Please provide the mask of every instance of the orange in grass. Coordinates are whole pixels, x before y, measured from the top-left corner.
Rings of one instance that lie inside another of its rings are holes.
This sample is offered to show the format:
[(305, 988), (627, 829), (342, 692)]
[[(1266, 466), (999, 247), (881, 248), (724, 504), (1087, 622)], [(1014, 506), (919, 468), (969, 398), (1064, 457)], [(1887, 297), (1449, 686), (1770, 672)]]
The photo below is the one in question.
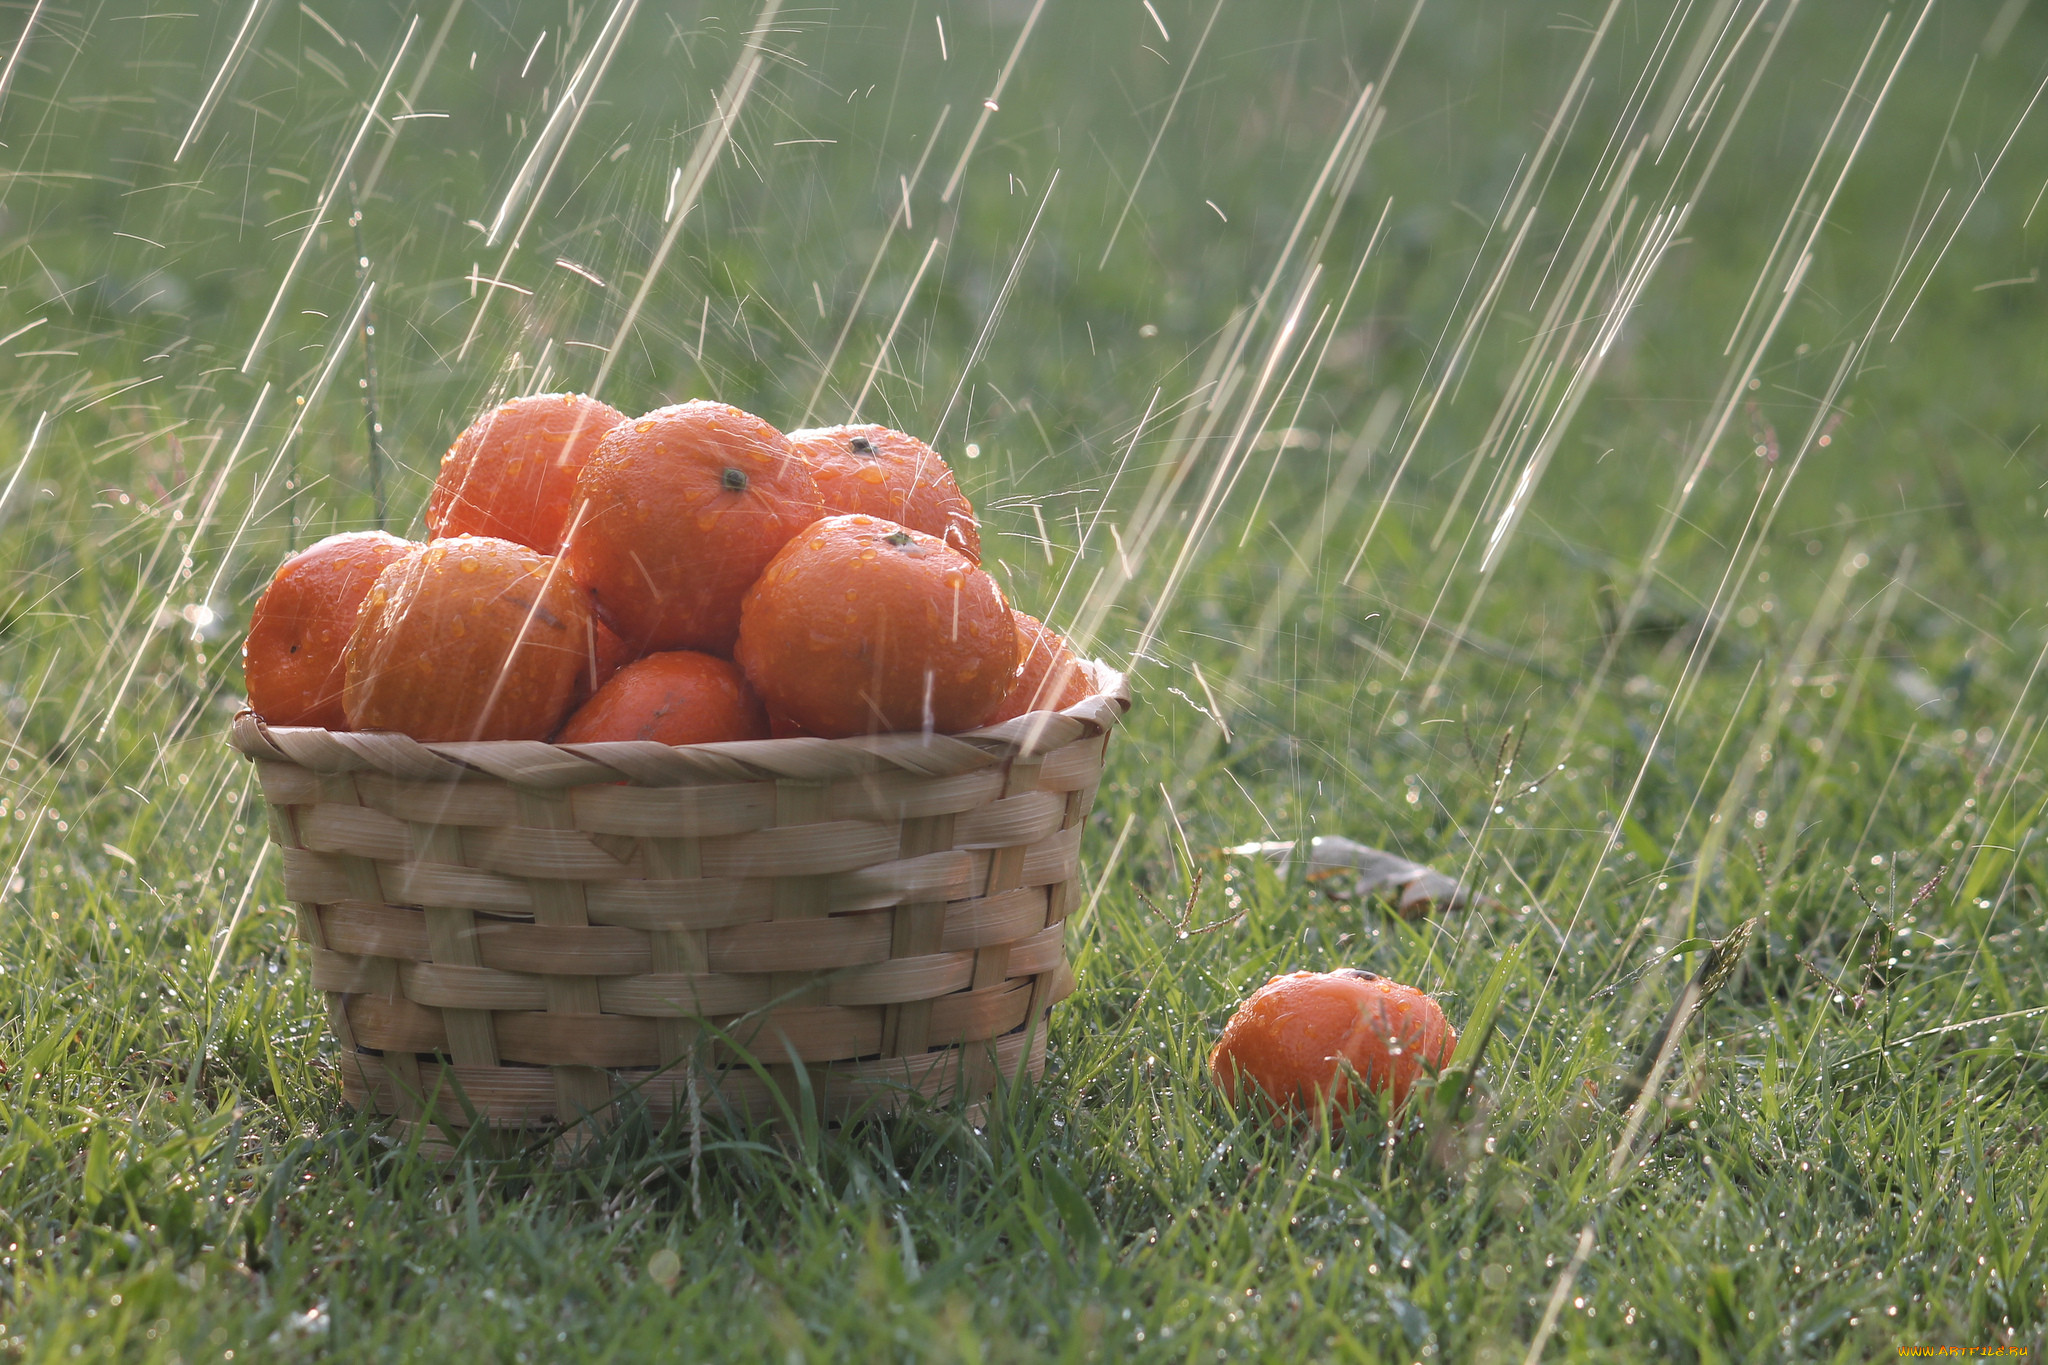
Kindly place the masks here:
[(781, 433), (759, 418), (723, 403), (698, 400), (657, 410), (612, 428), (577, 477), (581, 520), (562, 551), (576, 579), (590, 588), (621, 637), (637, 652), (686, 649), (729, 655), (738, 632), (741, 598), (780, 549), (821, 514), (815, 478)]
[(1036, 710), (1065, 710), (1092, 695), (1092, 682), (1063, 637), (1036, 618), (1021, 612), (1013, 612), (1020, 657), (1010, 688), (984, 724), (995, 724)]
[(1210, 1057), (1211, 1074), (1232, 1103), (1254, 1096), (1281, 1113), (1312, 1114), (1327, 1108), (1335, 1124), (1362, 1098), (1357, 1089), (1384, 1095), (1398, 1109), (1426, 1068), (1437, 1070), (1449, 1063), (1457, 1037), (1436, 1001), (1418, 989), (1354, 968), (1327, 973), (1301, 971), (1272, 978), (1235, 1011)]
[(1016, 663), (1017, 637), (1010, 611), (993, 579), (965, 556), (933, 537), (880, 518), (856, 514), (821, 518), (777, 555), (745, 597), (735, 657), (772, 714), (811, 734), (828, 738), (896, 731), (956, 732), (981, 725), (1008, 689)]
[(769, 722), (759, 699), (735, 663), (691, 650), (651, 654), (622, 668), (570, 717), (555, 741), (562, 744), (649, 739), (669, 746), (769, 738)]
[(362, 603), (381, 571), (416, 547), (413, 543), (377, 530), (332, 535), (286, 559), (254, 607), (242, 654), (249, 707), (272, 725), (348, 729), (343, 703), (344, 655)]
[(354, 729), (396, 731), (426, 742), (548, 738), (568, 711), (588, 647), (587, 600), (556, 559), (502, 539), (459, 535), (416, 548), (381, 572), (365, 601), (346, 652), (345, 709)]
[(608, 429), (627, 419), (618, 410), (585, 395), (547, 394), (515, 398), (478, 417), (456, 440), (444, 457), (427, 503), (426, 524), (436, 538), (470, 534), (504, 538), (551, 555), (559, 550), (569, 526), (577, 475)]
[(978, 526), (972, 506), (961, 492), (946, 461), (928, 445), (902, 432), (871, 423), (804, 430), (789, 434), (791, 445), (813, 470), (827, 514), (864, 514), (881, 517), (937, 537), (978, 564), (981, 558)]

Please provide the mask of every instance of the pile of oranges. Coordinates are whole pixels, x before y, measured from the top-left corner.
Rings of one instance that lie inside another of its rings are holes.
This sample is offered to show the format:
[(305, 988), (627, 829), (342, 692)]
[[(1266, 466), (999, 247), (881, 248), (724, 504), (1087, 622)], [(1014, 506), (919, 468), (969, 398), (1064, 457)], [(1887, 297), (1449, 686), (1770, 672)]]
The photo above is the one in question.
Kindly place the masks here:
[(916, 438), (872, 424), (782, 433), (761, 418), (720, 402), (688, 401), (633, 418), (582, 394), (513, 398), (470, 424), (444, 458), (427, 504), (425, 544), (374, 531), (336, 534), (285, 560), (254, 609), (243, 658), (250, 707), (272, 724), (400, 732), (422, 741), (549, 740), (566, 743), (636, 740), (683, 744), (798, 736), (835, 738), (889, 731), (957, 732), (1085, 699), (1090, 682), (1064, 639), (1034, 618), (1014, 611), (980, 560), (979, 524), (943, 458)]

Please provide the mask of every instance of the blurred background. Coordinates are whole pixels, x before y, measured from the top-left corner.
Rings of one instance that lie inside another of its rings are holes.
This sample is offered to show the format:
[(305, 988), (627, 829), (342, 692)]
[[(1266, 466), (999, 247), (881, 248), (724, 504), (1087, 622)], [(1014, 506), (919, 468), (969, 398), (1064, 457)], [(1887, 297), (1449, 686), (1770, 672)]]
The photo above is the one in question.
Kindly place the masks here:
[[(724, 398), (788, 428), (862, 416), (935, 440), (987, 516), (1014, 594), (1122, 664), (1141, 652), (1160, 666), (1147, 707), (1250, 735), (1382, 734), (1409, 692), (1454, 686), (1459, 707), (1576, 728), (1582, 687), (1671, 686), (1705, 631), (1705, 669), (1743, 672), (1802, 618), (1850, 542), (1887, 572), (1913, 546), (1908, 668), (1937, 711), (2033, 656), (2014, 636), (2037, 593), (2042, 327), (2037, 210), (2048, 159), (2029, 114), (2048, 33), (2023, 0), (1927, 7), (1826, 3), (1611, 7), (923, 4), (724, 13), (641, 4), (251, 5), (7, 6), (0, 203), (0, 426), (9, 453), (7, 654), (24, 744), (117, 766), (122, 727), (166, 741), (233, 699), (235, 627), (288, 546), (367, 524), (412, 534), (439, 454), (473, 414), (507, 393), (588, 388), (630, 412), (695, 396)], [(27, 700), (56, 677), (95, 681), (63, 704)], [(154, 700), (187, 684), (212, 694), (198, 709)]]

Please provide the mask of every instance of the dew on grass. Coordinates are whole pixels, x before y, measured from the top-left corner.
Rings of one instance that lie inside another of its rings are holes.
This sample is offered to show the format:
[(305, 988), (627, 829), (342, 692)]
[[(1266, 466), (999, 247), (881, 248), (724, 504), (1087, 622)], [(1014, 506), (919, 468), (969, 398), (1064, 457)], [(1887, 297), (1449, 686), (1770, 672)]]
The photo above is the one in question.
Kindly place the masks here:
[[(1774, 0), (1587, 19), (1466, 7), (996, 6), (924, 19), (759, 6), (734, 18), (625, 2), (538, 16), (503, 6), (233, 8), (213, 17), (33, 6), (0, 46), (0, 135), (12, 160), (0, 203), (0, 424), (10, 580), (1, 604), (9, 982), (24, 1002), (88, 959), (71, 904), (130, 854), (135, 895), (181, 896), (169, 909), (119, 910), (109, 962), (152, 959), (202, 1017), (261, 979), (286, 979), (282, 1096), (250, 1091), (250, 1130), (277, 1139), (334, 1078), (310, 1073), (321, 1012), (304, 964), (235, 924), (289, 919), (277, 866), (228, 836), (243, 766), (219, 745), (249, 603), (285, 551), (335, 529), (407, 530), (438, 453), (474, 412), (513, 394), (583, 388), (624, 406), (719, 395), (790, 426), (868, 416), (943, 441), (1000, 545), (1011, 595), (1138, 676), (1141, 707), (1121, 746), (1083, 846), (1084, 869), (1130, 849), (1067, 935), (1091, 966), (1052, 1039), (1057, 1057), (1145, 1056), (1134, 1098), (1178, 1084), (1162, 1040), (1213, 1015), (1231, 970), (1359, 947), (1468, 1002), (1510, 941), (1527, 934), (1527, 966), (1488, 1063), (1504, 1160), (1524, 1162), (1563, 1047), (1593, 1076), (1680, 988), (1655, 949), (1768, 910), (1774, 941), (1674, 1065), (1670, 1090), (1735, 1084), (1695, 1058), (1753, 1054), (1750, 1026), (1858, 991), (1870, 938), (1849, 939), (1840, 868), (1925, 881), (1938, 848), (1968, 866), (1928, 916), (1961, 915), (1997, 966), (2040, 888), (2030, 858), (2037, 570), (2025, 320), (2040, 159), (2024, 5), (1967, 24), (1911, 6), (1841, 22)], [(1172, 878), (1189, 848), (1348, 832), (1516, 892), (1522, 921), (1480, 914), (1318, 931), (1328, 907), (1285, 886), (1261, 894), (1241, 936), (1134, 934), (1125, 877)], [(1876, 1012), (1831, 1011), (1782, 1071), (1791, 1096), (1839, 1064), (1854, 1079), (1934, 1046), (1885, 1047)], [(2038, 957), (2019, 949), (1996, 991), (1960, 961), (1957, 1001), (2038, 993)], [(1491, 748), (1512, 724), (1549, 780), (1520, 792)], [(1140, 969), (1179, 967), (1181, 998), (1140, 997)], [(1564, 1253), (1531, 1302), (1599, 1269)], [(1667, 894), (1640, 925), (1621, 868)], [(1411, 1212), (1438, 1196), (1397, 1180)]]

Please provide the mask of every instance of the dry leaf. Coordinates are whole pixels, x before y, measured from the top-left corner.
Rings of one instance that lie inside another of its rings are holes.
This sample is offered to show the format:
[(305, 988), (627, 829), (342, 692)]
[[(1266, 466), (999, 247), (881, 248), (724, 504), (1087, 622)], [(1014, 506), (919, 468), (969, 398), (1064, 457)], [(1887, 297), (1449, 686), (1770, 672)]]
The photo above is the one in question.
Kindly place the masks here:
[[(1305, 876), (1335, 898), (1378, 895), (1390, 901), (1404, 918), (1417, 918), (1433, 908), (1456, 910), (1470, 907), (1479, 899), (1457, 881), (1429, 867), (1343, 837), (1321, 836), (1311, 838)], [(1263, 841), (1238, 845), (1222, 850), (1236, 856), (1265, 856), (1286, 870), (1299, 847), (1296, 841)]]

